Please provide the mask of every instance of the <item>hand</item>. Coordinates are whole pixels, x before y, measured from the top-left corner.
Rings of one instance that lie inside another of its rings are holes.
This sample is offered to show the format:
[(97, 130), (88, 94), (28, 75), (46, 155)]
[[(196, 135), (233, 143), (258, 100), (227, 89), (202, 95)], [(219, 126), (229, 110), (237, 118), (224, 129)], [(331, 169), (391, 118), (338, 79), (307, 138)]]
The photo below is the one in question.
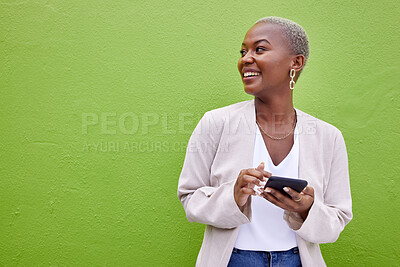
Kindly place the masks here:
[(253, 189), (255, 185), (261, 186), (261, 181), (265, 181), (264, 177), (269, 178), (272, 174), (264, 170), (264, 162), (261, 162), (257, 168), (253, 168), (245, 169), (241, 170), (235, 184), (234, 189), (234, 195), (235, 201), (241, 209), (246, 203), (250, 195), (256, 195), (256, 193)]
[(307, 186), (303, 191), (299, 193), (289, 187), (284, 188), (285, 192), (289, 194), (291, 197), (286, 196), (279, 191), (273, 188), (268, 187), (264, 190), (260, 189), (262, 193), (261, 196), (272, 203), (281, 208), (290, 211), (299, 213), (304, 221), (307, 217), (310, 209), (314, 201), (314, 190), (312, 186)]

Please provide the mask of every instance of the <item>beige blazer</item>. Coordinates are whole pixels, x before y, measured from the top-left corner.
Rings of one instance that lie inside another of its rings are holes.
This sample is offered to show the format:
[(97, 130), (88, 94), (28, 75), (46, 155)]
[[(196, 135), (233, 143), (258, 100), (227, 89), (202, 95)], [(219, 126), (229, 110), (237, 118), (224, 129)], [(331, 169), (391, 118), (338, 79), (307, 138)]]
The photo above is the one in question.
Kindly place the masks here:
[[(242, 213), (234, 200), (234, 184), (241, 169), (252, 167), (254, 145), (256, 129), (254, 100), (249, 100), (206, 112), (196, 127), (189, 140), (184, 163), (178, 185), (178, 196), (182, 203), (189, 221), (207, 224), (204, 239), (197, 260), (196, 266), (227, 266), (235, 243), (240, 225), (251, 222), (251, 197), (246, 204)], [(346, 225), (352, 218), (352, 206), (349, 181), (347, 152), (342, 134), (337, 128), (296, 109), (299, 134), (299, 177), (307, 180), (309, 184), (315, 191), (315, 199), (307, 218), (304, 222), (297, 213), (284, 211), (284, 219), (296, 233), (297, 241), (303, 266), (326, 266), (318, 244), (323, 243), (335, 242)]]

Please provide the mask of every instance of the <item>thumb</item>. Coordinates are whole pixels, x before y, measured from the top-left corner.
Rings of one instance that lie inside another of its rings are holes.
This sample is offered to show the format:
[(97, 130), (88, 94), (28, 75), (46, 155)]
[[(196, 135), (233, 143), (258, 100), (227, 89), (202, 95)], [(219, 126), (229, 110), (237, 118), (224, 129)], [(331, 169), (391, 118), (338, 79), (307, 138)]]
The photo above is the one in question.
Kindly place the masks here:
[(260, 170), (262, 170), (260, 171), (264, 170), (264, 162), (261, 162), (257, 168), (255, 169)]
[(303, 190), (303, 194), (304, 193), (313, 197), (314, 197), (314, 188), (310, 186), (306, 186)]
[(262, 161), (256, 169), (262, 172), (263, 176), (269, 178), (272, 174), (264, 170), (265, 165), (264, 161), (263, 163)]

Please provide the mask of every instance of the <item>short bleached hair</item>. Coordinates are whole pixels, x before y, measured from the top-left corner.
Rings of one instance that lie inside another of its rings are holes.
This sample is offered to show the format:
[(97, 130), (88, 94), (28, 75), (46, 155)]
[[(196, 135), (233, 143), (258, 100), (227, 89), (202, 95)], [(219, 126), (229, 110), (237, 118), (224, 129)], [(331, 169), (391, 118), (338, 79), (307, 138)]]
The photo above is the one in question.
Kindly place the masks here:
[(295, 55), (303, 55), (305, 58), (305, 62), (303, 68), (306, 64), (308, 60), (309, 54), (309, 41), (308, 36), (305, 30), (298, 24), (288, 19), (283, 18), (279, 17), (269, 16), (270, 17), (265, 17), (258, 20), (255, 24), (264, 23), (270, 23), (282, 26), (282, 31), (285, 38), (288, 41), (289, 47)]

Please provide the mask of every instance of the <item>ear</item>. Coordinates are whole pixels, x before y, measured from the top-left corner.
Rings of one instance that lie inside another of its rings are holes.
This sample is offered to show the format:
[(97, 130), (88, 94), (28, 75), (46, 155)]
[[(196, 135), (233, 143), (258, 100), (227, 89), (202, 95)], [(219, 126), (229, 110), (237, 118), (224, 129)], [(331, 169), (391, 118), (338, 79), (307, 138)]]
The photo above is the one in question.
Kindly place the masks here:
[(297, 55), (293, 57), (292, 62), (291, 68), (295, 69), (296, 73), (298, 73), (303, 69), (305, 62), (305, 57), (302, 55)]

